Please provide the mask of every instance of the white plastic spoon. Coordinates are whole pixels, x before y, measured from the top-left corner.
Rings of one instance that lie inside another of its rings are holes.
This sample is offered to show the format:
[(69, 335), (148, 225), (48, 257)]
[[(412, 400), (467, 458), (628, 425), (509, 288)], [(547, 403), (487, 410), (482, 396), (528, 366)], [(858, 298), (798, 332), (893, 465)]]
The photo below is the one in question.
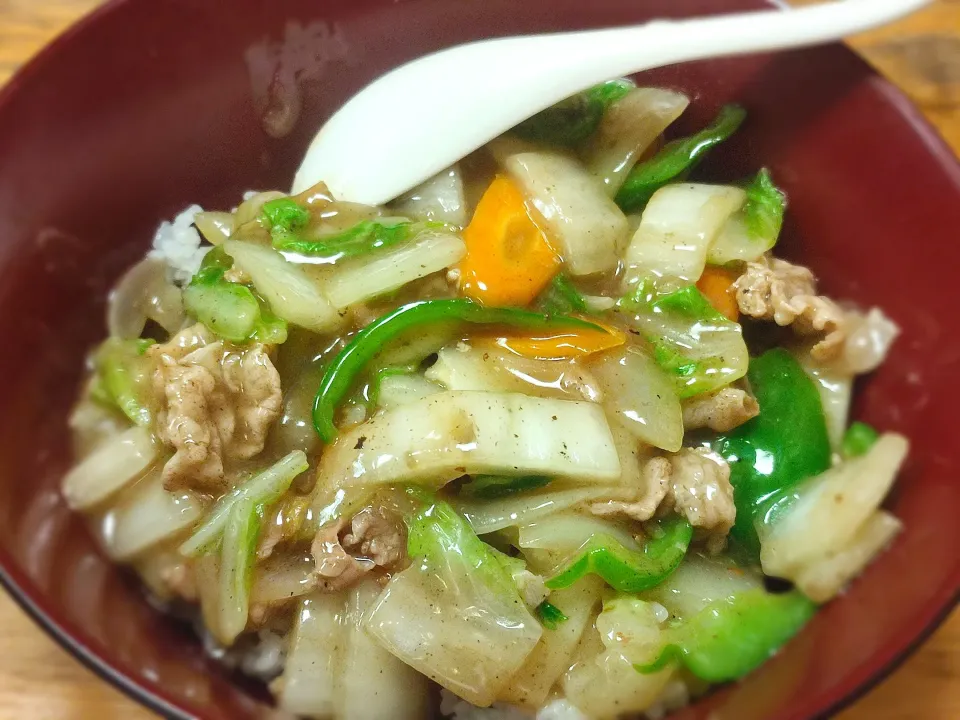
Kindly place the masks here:
[(323, 180), (338, 199), (377, 205), (395, 198), (542, 109), (605, 80), (663, 66), (700, 59), (782, 49), (827, 42), (892, 21), (928, 4), (932, 0), (838, 0), (797, 9), (775, 9), (675, 21), (659, 20), (633, 27), (494, 39), (457, 46), (422, 57), (385, 74), (358, 93), (328, 120), (310, 145), (295, 178), (293, 192), (299, 192)]

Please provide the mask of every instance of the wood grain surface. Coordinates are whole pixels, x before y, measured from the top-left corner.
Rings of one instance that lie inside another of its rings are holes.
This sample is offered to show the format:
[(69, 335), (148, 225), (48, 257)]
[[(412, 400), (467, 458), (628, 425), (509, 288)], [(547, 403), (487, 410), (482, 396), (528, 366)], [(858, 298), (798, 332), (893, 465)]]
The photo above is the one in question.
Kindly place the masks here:
[[(152, 716), (81, 666), (41, 631), (4, 594), (0, 593), (0, 720), (144, 720)], [(887, 28), (852, 38), (851, 44), (890, 79), (907, 92), (956, 151), (960, 154), (960, 0), (939, 0), (927, 10)], [(839, 715), (842, 720), (943, 720), (960, 719), (960, 612), (956, 614), (929, 639), (927, 643), (892, 676), (853, 707)], [(101, 0), (0, 0), (0, 84), (60, 31), (99, 4)]]

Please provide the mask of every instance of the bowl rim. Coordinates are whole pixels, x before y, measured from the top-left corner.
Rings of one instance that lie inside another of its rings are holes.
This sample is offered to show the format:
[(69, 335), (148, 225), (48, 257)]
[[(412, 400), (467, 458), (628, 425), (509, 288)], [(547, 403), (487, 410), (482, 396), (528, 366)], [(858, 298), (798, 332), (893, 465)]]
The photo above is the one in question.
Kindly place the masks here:
[[(151, 711), (170, 720), (195, 720), (195, 716), (164, 697), (145, 682), (112, 663), (84, 642), (78, 634), (63, 625), (44, 609), (38, 593), (30, 589), (30, 582), (16, 566), (5, 551), (0, 550), (0, 584), (25, 614), (74, 659), (129, 698)], [(905, 645), (866, 678), (808, 720), (829, 718), (860, 700), (887, 679), (911, 657), (946, 621), (960, 605), (960, 582), (956, 582), (952, 595), (944, 597), (940, 606), (933, 615)], [(86, 13), (43, 46), (40, 50), (13, 73), (0, 90), (0, 113), (13, 100), (20, 87), (56, 58), (62, 48), (104, 17), (129, 4), (133, 0), (108, 0)], [(844, 52), (860, 60), (878, 89), (910, 125), (914, 133), (920, 136), (931, 155), (941, 162), (952, 166), (960, 177), (960, 158), (902, 90), (881, 74), (845, 43), (833, 43), (841, 46)], [(772, 5), (783, 7), (782, 0), (764, 0)]]

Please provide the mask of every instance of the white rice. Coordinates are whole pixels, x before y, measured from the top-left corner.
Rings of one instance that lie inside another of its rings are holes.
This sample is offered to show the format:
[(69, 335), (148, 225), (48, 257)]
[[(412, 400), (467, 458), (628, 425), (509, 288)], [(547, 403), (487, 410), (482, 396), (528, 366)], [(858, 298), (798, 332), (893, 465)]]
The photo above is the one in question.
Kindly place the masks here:
[(158, 228), (154, 237), (152, 249), (147, 256), (163, 260), (168, 266), (170, 279), (180, 285), (185, 285), (199, 269), (203, 259), (210, 247), (201, 247), (202, 239), (199, 233), (193, 226), (195, 215), (204, 210), (198, 205), (191, 205), (176, 216), (172, 222), (164, 221)]
[[(441, 700), (440, 709), (443, 716), (455, 720), (589, 720), (587, 716), (571, 703), (563, 698), (554, 699), (542, 708), (534, 715), (514, 706), (504, 703), (494, 703), (491, 707), (485, 708), (476, 707), (448, 690), (441, 688)], [(682, 680), (676, 679), (668, 683), (657, 700), (640, 716), (651, 720), (661, 720), (669, 714), (686, 706), (690, 701), (689, 689)]]
[(477, 707), (462, 699), (446, 689), (441, 689), (441, 699), (440, 710), (443, 715), (454, 720), (588, 720), (587, 716), (569, 702), (563, 699), (552, 700), (534, 715), (514, 706), (504, 703), (494, 703), (491, 707), (483, 708)]

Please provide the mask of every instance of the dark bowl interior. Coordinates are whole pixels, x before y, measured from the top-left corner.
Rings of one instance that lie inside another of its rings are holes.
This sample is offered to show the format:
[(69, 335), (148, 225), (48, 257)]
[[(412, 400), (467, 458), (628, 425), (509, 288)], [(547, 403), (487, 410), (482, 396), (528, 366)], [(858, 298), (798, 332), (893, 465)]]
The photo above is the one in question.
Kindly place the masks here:
[[(309, 137), (327, 115), (363, 84), (406, 59), (455, 43), (498, 35), (624, 24), (655, 16), (679, 16), (763, 6), (762, 0), (457, 0), (119, 0), (104, 8), (50, 47), (5, 89), (0, 102), (0, 336), (12, 345), (0, 355), (0, 375), (5, 383), (0, 422), (0, 566), (5, 584), (32, 615), (91, 666), (154, 708), (173, 716), (236, 720), (274, 713), (207, 659), (188, 630), (150, 608), (132, 580), (106, 561), (58, 495), (59, 480), (71, 461), (65, 424), (87, 349), (102, 336), (104, 295), (123, 267), (143, 253), (156, 224), (192, 202), (228, 208), (246, 188), (285, 188)], [(641, 82), (681, 88), (697, 99), (681, 125), (699, 126), (725, 101), (739, 100), (751, 111), (748, 125), (701, 168), (706, 179), (735, 180), (766, 164), (789, 193), (791, 205), (782, 251), (816, 268), (828, 293), (885, 308), (904, 330), (890, 361), (860, 388), (854, 412), (862, 419), (913, 438), (912, 454), (890, 505), (907, 527), (894, 546), (838, 601), (829, 605), (787, 650), (744, 683), (724, 689), (681, 715), (704, 719), (712, 709), (727, 718), (806, 718), (834, 710), (893, 666), (954, 604), (960, 581), (960, 448), (953, 437), (960, 390), (955, 375), (960, 357), (960, 329), (953, 311), (960, 254), (960, 169), (949, 151), (899, 93), (841, 45), (803, 51), (692, 64), (649, 73)], [(259, 115), (266, 106), (300, 103), (301, 120), (284, 140), (264, 134)], [(443, 102), (443, 88), (426, 89), (409, 103)], [(383, 108), (384, 122), (404, 108)]]

